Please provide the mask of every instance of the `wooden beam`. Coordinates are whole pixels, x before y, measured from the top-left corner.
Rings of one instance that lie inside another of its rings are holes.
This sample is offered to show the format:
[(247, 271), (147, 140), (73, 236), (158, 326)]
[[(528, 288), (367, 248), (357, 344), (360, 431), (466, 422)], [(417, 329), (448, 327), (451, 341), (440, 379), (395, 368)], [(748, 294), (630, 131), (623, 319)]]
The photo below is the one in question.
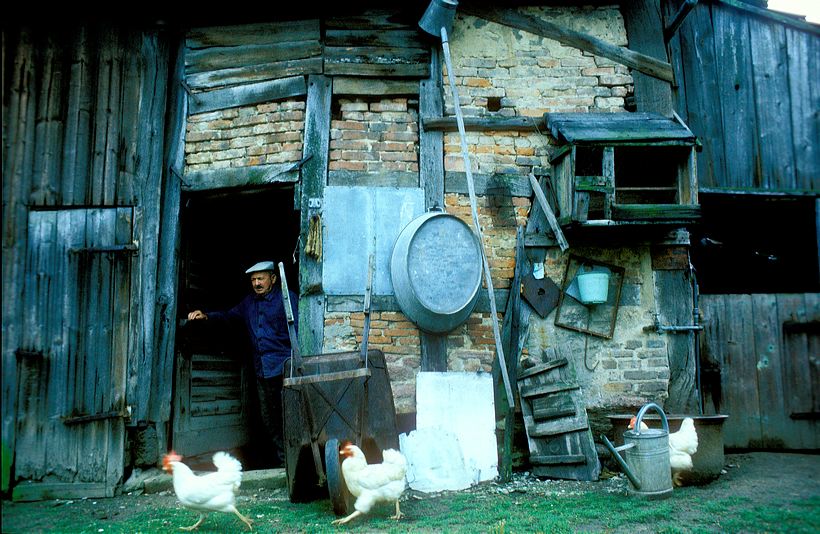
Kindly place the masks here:
[(569, 46), (610, 59), (646, 74), (670, 83), (674, 80), (671, 64), (633, 51), (627, 48), (613, 45), (602, 40), (582, 33), (566, 29), (533, 16), (513, 11), (472, 6), (464, 6), (459, 9), (467, 14), (530, 33), (555, 40), (565, 45)]
[[(539, 117), (488, 117), (476, 118), (467, 117), (463, 118), (464, 124), (465, 131), (517, 131), (530, 132), (534, 131), (539, 132), (545, 128), (545, 124), (543, 116)], [(437, 131), (452, 132), (459, 131), (455, 117), (429, 117), (422, 117), (422, 123), (425, 130), (430, 131)]]
[(322, 72), (322, 57), (318, 56), (312, 58), (281, 61), (262, 64), (216, 70), (188, 75), (186, 79), (188, 86), (197, 91), (205, 91), (220, 87), (245, 84), (294, 76), (317, 74)]
[(211, 91), (199, 93), (193, 93), (190, 98), (189, 111), (191, 115), (217, 110), (249, 105), (276, 100), (305, 95), (307, 91), (304, 75), (228, 87)]
[(369, 96), (374, 95), (417, 95), (419, 92), (419, 84), (415, 81), (401, 80), (379, 79), (338, 76), (334, 78), (333, 87), (334, 95), (365, 95)]
[(299, 181), (299, 169), (305, 160), (299, 162), (228, 168), (187, 173), (183, 178), (182, 191), (198, 191), (242, 187), (265, 186), (276, 183), (294, 183)]
[[(419, 181), (425, 192), (425, 210), (437, 206), (443, 208), (445, 187), (444, 154), (443, 132), (429, 129), (422, 121), (419, 130)], [(442, 75), (441, 62), (437, 47), (433, 47), (431, 51), (430, 70), (430, 78), (419, 81), (419, 112), (421, 116), (441, 116), (444, 110), (442, 84)]]
[(668, 42), (676, 32), (687, 16), (697, 4), (699, 0), (685, 0), (673, 17), (671, 22), (664, 29), (664, 38), (665, 42)]
[(534, 175), (530, 172), (529, 177), (534, 192), (539, 204), (547, 218), (562, 251), (566, 251), (569, 247), (569, 246), (553, 212), (548, 205), (546, 198), (537, 180)]
[(760, 8), (739, 0), (712, 0), (713, 2), (730, 6), (736, 9), (750, 13), (794, 27), (803, 30), (808, 31), (820, 36), (820, 26), (799, 19), (794, 16), (781, 13), (768, 9)]
[(311, 76), (308, 80), (308, 90), (303, 153), (305, 157), (311, 156), (302, 169), (302, 185), (300, 193), (299, 287), (299, 306), (298, 321), (299, 347), (302, 354), (308, 355), (321, 353), (323, 344), (325, 297), (322, 291), (322, 263), (305, 254), (304, 248), (307, 241), (310, 217), (317, 211), (309, 207), (323, 199), (328, 167), (332, 90), (332, 79), (325, 76)]

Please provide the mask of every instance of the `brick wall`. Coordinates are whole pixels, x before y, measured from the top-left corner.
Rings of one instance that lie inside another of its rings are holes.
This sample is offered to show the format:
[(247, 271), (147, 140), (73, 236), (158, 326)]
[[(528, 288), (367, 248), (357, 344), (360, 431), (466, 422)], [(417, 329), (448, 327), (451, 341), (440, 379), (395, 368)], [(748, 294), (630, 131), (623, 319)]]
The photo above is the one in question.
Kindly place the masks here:
[[(522, 117), (541, 118), (545, 112), (624, 112), (625, 97), (633, 92), (632, 81), (627, 68), (608, 59), (562, 45), (558, 42), (461, 14), (456, 20), (451, 37), (451, 54), (460, 106), (465, 117)], [(472, 171), (477, 173), (548, 174), (548, 140), (544, 132), (503, 132), (467, 132), (467, 144)], [(535, 8), (522, 9), (527, 13), (570, 29), (583, 32), (613, 44), (625, 46), (627, 42), (622, 18), (617, 7), (587, 8)], [(450, 171), (465, 171), (458, 133), (447, 133), (445, 137), (445, 170)], [(443, 68), (445, 89), (445, 114), (454, 115), (454, 106), (445, 64)]]
[(204, 113), (188, 117), (185, 150), (186, 172), (300, 161), (302, 156), (305, 109), (305, 101), (281, 101)]
[[(329, 170), (360, 171), (364, 173), (395, 172), (418, 172), (418, 99), (398, 98), (369, 100), (362, 98), (351, 99), (341, 98), (337, 102), (339, 115), (331, 121), (331, 133), (329, 161)], [(365, 180), (360, 185), (367, 185)]]

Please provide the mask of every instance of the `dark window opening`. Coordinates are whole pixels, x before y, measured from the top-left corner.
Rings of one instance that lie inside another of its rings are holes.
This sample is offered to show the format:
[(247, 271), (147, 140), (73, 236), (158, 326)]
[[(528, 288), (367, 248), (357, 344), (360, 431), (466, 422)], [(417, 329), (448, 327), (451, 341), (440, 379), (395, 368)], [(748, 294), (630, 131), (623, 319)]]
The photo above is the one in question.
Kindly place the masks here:
[(685, 165), (688, 158), (689, 148), (654, 146), (650, 147), (619, 147), (614, 150), (614, 162), (616, 204), (677, 204), (679, 170), (681, 165)]
[(499, 111), (501, 108), (501, 97), (487, 97), (487, 110), (493, 112)]
[(696, 270), (700, 292), (715, 294), (782, 293), (817, 292), (820, 288), (820, 276), (818, 272), (818, 241), (814, 197), (734, 197), (716, 194), (700, 194), (702, 221), (692, 232), (692, 262)]
[(576, 151), (575, 176), (602, 176), (602, 169), (603, 147), (592, 147), (578, 146)]

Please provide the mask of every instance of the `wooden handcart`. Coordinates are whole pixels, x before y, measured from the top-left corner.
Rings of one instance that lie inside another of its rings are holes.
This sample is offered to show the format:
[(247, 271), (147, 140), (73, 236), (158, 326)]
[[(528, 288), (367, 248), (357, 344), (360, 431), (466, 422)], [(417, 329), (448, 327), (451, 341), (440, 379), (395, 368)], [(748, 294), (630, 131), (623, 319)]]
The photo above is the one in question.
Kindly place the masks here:
[(279, 265), (285, 309), (293, 354), (285, 365), (283, 385), (283, 414), (285, 449), (285, 463), (290, 501), (305, 502), (330, 497), (336, 515), (346, 515), (352, 511), (352, 499), (342, 478), (339, 452), (342, 442), (351, 441), (361, 448), (370, 462), (380, 462), (383, 448), (398, 448), (394, 403), (384, 354), (379, 350), (368, 348), (373, 260), (371, 255), (367, 284), (364, 297), (364, 331), (360, 350), (302, 357), (298, 347), (283, 265)]

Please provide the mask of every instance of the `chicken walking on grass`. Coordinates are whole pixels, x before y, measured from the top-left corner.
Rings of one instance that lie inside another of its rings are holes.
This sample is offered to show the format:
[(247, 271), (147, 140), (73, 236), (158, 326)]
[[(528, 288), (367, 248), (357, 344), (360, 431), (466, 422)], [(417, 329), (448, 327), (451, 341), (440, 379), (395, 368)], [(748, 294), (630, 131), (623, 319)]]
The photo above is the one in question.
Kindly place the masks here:
[(399, 500), (406, 487), (406, 477), (407, 463), (405, 458), (400, 452), (393, 449), (387, 449), (383, 451), (383, 462), (379, 464), (368, 464), (365, 456), (359, 447), (347, 442), (339, 452), (343, 458), (341, 466), (342, 475), (349, 491), (356, 499), (354, 506), (355, 510), (347, 516), (333, 521), (332, 524), (337, 525), (345, 524), (358, 516), (368, 513), (375, 504), (381, 502), (395, 502), (396, 514), (390, 518), (399, 520), (403, 515), (400, 509)]
[[(680, 429), (676, 432), (669, 433), (669, 442), (670, 464), (673, 484), (677, 487), (683, 486), (683, 479), (682, 472), (693, 469), (694, 465), (691, 457), (697, 452), (698, 446), (698, 436), (694, 425), (694, 421), (691, 417), (687, 417), (682, 420)], [(634, 416), (630, 421), (628, 428), (633, 430), (637, 419)], [(642, 421), (640, 426), (641, 430), (647, 430), (649, 427)]]
[(252, 521), (240, 513), (235, 506), (235, 500), (242, 480), (242, 467), (239, 461), (225, 452), (218, 452), (213, 455), (213, 462), (218, 471), (200, 475), (195, 475), (188, 466), (181, 462), (181, 456), (172, 451), (163, 457), (163, 470), (172, 473), (174, 491), (181, 504), (186, 508), (199, 512), (199, 519), (195, 524), (180, 529), (190, 531), (199, 527), (204, 520), (206, 513), (215, 511), (222, 512), (231, 512), (235, 514), (246, 524), (248, 528), (252, 530)]

